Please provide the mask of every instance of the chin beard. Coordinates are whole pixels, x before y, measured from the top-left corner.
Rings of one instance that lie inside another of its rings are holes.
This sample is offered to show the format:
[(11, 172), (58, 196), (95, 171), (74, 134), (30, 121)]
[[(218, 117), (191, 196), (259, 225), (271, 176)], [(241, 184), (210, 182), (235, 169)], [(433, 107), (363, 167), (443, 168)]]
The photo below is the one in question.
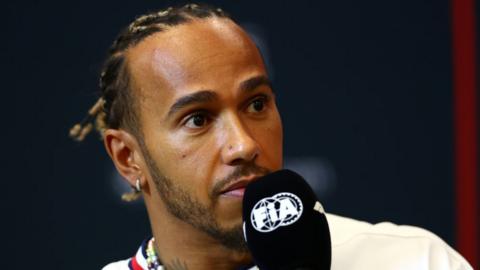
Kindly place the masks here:
[(169, 213), (199, 230), (204, 232), (219, 242), (224, 246), (235, 251), (242, 252), (249, 252), (243, 234), (243, 227), (241, 223), (230, 228), (222, 228), (216, 220), (213, 214), (213, 210), (203, 205), (198, 201), (193, 199), (187, 192), (171, 184), (173, 182), (168, 179), (164, 178), (159, 182), (154, 181), (161, 196), (162, 200), (166, 206)]
[(162, 174), (146, 149), (144, 149), (144, 156), (157, 190), (164, 204), (166, 205), (168, 212), (177, 218), (189, 224), (195, 228), (207, 234), (224, 246), (232, 250), (243, 253), (250, 253), (243, 235), (243, 227), (241, 223), (230, 228), (222, 228), (216, 220), (213, 214), (213, 209), (205, 206), (193, 197), (190, 193), (179, 186), (175, 185), (173, 180), (166, 177)]
[(212, 237), (220, 241), (222, 245), (232, 250), (239, 252), (245, 253), (249, 253), (249, 250), (243, 235), (243, 225), (238, 225), (229, 229), (223, 229), (211, 227), (200, 228)]

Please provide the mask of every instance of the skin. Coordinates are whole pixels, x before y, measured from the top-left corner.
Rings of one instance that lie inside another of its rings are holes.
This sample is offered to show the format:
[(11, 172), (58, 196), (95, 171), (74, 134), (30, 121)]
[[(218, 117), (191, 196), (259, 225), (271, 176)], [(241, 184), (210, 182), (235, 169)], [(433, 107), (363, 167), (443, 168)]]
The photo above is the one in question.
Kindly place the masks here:
[[(219, 17), (192, 21), (152, 35), (127, 51), (126, 56), (134, 93), (138, 97), (140, 122), (146, 154), (138, 138), (122, 129), (110, 129), (105, 132), (104, 140), (106, 148), (118, 170), (133, 187), (136, 179), (140, 179), (142, 192), (149, 216), (157, 250), (164, 265), (182, 265), (189, 269), (232, 269), (252, 262), (249, 252), (225, 246), (221, 241), (173, 214), (168, 208), (168, 201), (176, 198), (166, 196), (155, 182), (148, 160), (154, 162), (156, 169), (176, 187), (209, 212), (204, 219), (210, 219), (222, 229), (240, 228), (242, 221), (242, 202), (244, 186), (269, 171), (279, 170), (282, 166), (282, 125), (271, 88), (265, 80), (267, 75), (263, 61), (255, 45), (242, 29), (230, 20)], [(173, 105), (183, 98), (203, 91), (208, 91), (207, 98), (172, 109)], [(242, 183), (238, 187), (227, 191), (228, 187), (236, 183)], [(242, 172), (241, 168), (253, 167), (264, 170), (247, 170)]]

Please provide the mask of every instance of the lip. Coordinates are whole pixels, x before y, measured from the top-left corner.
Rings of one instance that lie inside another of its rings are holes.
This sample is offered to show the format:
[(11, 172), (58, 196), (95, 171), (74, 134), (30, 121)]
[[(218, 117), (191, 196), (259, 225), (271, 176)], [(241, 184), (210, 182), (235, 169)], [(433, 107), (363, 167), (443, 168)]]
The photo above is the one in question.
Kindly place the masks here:
[(225, 187), (225, 188), (221, 190), (220, 194), (226, 196), (239, 197), (243, 197), (244, 192), (246, 187), (250, 182), (254, 181), (258, 178), (261, 177), (257, 175), (246, 178), (242, 178), (238, 180), (233, 182)]

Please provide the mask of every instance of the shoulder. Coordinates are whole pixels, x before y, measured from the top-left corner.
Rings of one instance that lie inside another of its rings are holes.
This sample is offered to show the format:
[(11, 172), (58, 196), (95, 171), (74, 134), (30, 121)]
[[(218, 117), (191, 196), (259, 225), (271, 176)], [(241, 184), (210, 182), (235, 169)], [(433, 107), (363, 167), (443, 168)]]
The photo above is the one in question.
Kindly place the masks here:
[(327, 214), (331, 234), (332, 246), (332, 269), (376, 269), (380, 268), (385, 269), (419, 269), (466, 270), (473, 269), (463, 257), (436, 235), (424, 229), (412, 226), (398, 225), (388, 222), (373, 224), (331, 214)]
[(103, 267), (102, 270), (130, 270), (129, 263), (130, 259), (125, 259), (127, 260), (116, 261), (118, 262), (113, 262)]

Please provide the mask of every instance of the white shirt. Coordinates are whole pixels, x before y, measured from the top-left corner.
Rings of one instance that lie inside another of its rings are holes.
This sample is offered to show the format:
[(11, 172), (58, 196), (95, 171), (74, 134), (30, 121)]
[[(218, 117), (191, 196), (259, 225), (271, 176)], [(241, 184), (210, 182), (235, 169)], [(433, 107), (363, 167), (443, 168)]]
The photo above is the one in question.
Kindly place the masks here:
[(332, 270), (349, 269), (362, 270), (383, 269), (394, 270), (419, 269), (444, 270), (473, 270), (466, 260), (436, 235), (426, 230), (411, 226), (399, 226), (388, 222), (384, 222), (373, 225), (369, 223), (328, 214), (327, 219), (329, 223), (332, 241)]
[[(401, 226), (386, 222), (372, 224), (331, 214), (327, 214), (332, 244), (332, 261), (331, 270), (458, 270), (474, 270), (466, 260), (436, 235), (424, 229), (411, 226)], [(128, 265), (130, 258), (107, 265), (101, 270), (130, 270)], [(146, 269), (142, 253), (140, 249), (135, 256), (140, 265)]]

